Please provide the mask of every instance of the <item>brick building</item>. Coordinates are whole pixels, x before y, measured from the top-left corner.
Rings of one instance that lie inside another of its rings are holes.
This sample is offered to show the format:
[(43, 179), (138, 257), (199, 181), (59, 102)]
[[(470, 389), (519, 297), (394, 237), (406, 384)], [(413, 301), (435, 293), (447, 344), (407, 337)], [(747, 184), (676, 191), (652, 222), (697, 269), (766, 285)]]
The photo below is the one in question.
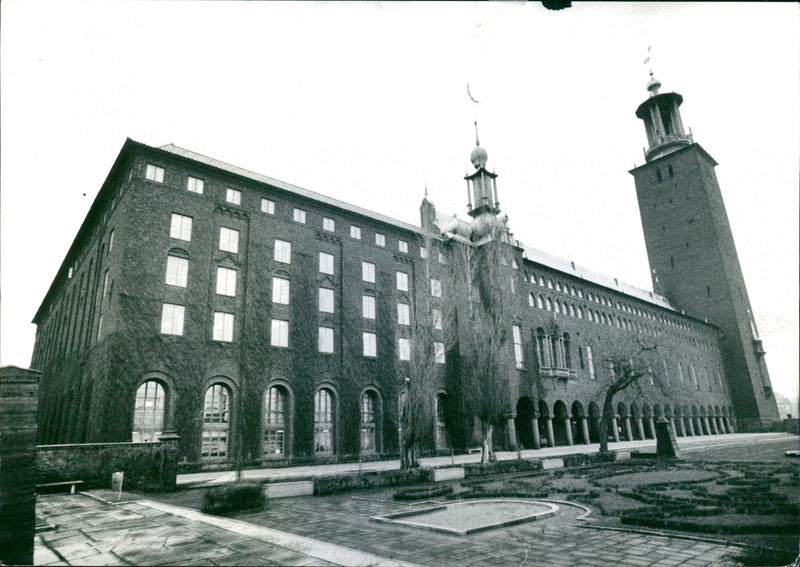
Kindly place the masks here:
[[(421, 226), (415, 226), (173, 146), (154, 147), (126, 140), (34, 319), (38, 331), (31, 366), (41, 370), (41, 443), (149, 440), (170, 429), (181, 435), (180, 456), (191, 462), (211, 463), (230, 460), (237, 449), (249, 460), (329, 459), (397, 452), (397, 402), (407, 377), (415, 309), (423, 296), (431, 307), (435, 364), (441, 377), (427, 450), (446, 449), (458, 436), (467, 445), (471, 439), (451, 429), (445, 375), (459, 356), (441, 313), (447, 299), (451, 244), (471, 224), (439, 213), (426, 198), (421, 205)], [(633, 169), (656, 292), (641, 290), (511, 240), (514, 258), (508, 269), (507, 291), (514, 306), (512, 374), (506, 419), (496, 437), (502, 447), (587, 443), (598, 439), (602, 397), (611, 371), (603, 360), (620, 344), (642, 335), (658, 343), (660, 385), (645, 380), (640, 390), (620, 392), (612, 435), (633, 438), (653, 437), (653, 420), (662, 416), (672, 420), (678, 435), (723, 434), (739, 427), (760, 429), (779, 417), (710, 156), (682, 132), (676, 93), (659, 94), (654, 80), (650, 97), (636, 112), (645, 122), (650, 146), (646, 165)], [(478, 143), (471, 156), (476, 171), (467, 177), (470, 216), (501, 218), (496, 175), (485, 168), (488, 153)]]

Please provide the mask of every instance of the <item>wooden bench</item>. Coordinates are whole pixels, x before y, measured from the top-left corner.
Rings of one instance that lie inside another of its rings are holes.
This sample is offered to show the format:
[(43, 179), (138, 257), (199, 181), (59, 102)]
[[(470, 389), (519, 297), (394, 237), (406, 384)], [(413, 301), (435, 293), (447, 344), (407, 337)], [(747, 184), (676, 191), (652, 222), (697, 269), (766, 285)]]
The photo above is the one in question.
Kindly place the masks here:
[(36, 486), (39, 490), (42, 495), (45, 488), (51, 487), (70, 486), (70, 494), (75, 494), (75, 486), (78, 485), (83, 484), (83, 481), (79, 480), (75, 480), (73, 481), (68, 481), (49, 483), (37, 484)]

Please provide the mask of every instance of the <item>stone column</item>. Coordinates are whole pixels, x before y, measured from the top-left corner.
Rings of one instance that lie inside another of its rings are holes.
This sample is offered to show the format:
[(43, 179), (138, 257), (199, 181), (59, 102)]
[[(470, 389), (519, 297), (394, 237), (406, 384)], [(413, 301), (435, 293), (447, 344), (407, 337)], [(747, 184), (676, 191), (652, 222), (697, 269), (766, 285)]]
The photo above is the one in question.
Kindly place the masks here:
[(588, 418), (584, 417), (580, 419), (580, 426), (584, 444), (589, 444), (590, 442), (589, 437)]
[(554, 440), (554, 436), (552, 422), (552, 418), (548, 417), (546, 419), (546, 424), (548, 443), (549, 448), (555, 446)]
[(541, 449), (541, 441), (539, 431), (539, 426), (537, 418), (532, 418), (531, 423), (532, 421), (532, 429), (534, 449)]
[(610, 423), (611, 428), (614, 442), (619, 442), (620, 440), (619, 436), (618, 425), (616, 416), (615, 416), (611, 418)]
[(626, 440), (629, 441), (633, 441), (632, 429), (631, 428), (630, 418), (626, 416), (626, 417), (623, 418), (623, 423), (625, 434)]
[(651, 438), (654, 439), (656, 438), (656, 429), (654, 421), (654, 419), (652, 416), (648, 418), (649, 427), (651, 435)]
[(640, 440), (644, 440), (646, 438), (643, 423), (642, 417), (641, 416), (637, 416), (635, 420), (636, 427), (637, 433), (639, 437)]
[(712, 434), (716, 435), (720, 434), (717, 428), (716, 417), (712, 415), (708, 419), (710, 426), (710, 427)]
[(697, 433), (698, 436), (702, 436), (707, 434), (704, 430), (702, 420), (700, 416), (696, 416), (695, 419), (695, 429)]
[(722, 434), (726, 434), (727, 432), (725, 428), (725, 426), (724, 421), (722, 416), (717, 416), (718, 429), (721, 435)]
[(685, 419), (688, 425), (688, 430), (689, 436), (695, 436), (694, 423), (692, 418), (690, 417), (686, 417), (683, 419)]
[(574, 444), (573, 439), (571, 428), (571, 421), (569, 417), (563, 419), (565, 428), (566, 433), (567, 443), (570, 447)]
[(509, 450), (517, 449), (517, 441), (515, 427), (515, 422), (514, 417), (508, 417), (506, 421), (507, 427), (507, 445)]

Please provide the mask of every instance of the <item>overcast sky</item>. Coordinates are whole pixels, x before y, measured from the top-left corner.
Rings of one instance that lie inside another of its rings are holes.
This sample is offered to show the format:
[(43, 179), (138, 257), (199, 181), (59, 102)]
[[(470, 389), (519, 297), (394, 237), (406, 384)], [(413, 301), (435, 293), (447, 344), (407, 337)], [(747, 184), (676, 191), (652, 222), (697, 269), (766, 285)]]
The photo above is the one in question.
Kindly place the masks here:
[[(555, 13), (536, 3), (464, 3), (112, 2), (2, 0), (1, 30), (2, 290), (1, 364), (29, 365), (36, 329), (30, 322), (126, 137), (152, 145), (175, 144), (418, 225), (418, 207), (426, 187), (437, 208), (465, 217), (468, 156), (474, 144), (473, 118), (479, 121), (481, 142), (498, 177), (499, 199), (517, 239), (647, 290), (651, 283), (631, 169), (643, 163), (644, 128), (633, 112), (644, 99), (650, 67), (668, 90), (683, 94), (682, 121), (719, 164), (717, 172), (776, 391), (795, 396), (798, 388), (798, 232), (800, 10), (797, 4), (581, 4)], [(469, 101), (466, 84), (480, 104)], [(650, 45), (651, 65), (643, 65)]]

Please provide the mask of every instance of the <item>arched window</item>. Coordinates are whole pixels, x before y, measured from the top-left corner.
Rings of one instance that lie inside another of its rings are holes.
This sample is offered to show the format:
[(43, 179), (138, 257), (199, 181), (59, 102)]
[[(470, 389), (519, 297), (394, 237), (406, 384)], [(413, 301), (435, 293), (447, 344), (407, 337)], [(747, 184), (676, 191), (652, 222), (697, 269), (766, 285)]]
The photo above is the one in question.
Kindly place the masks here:
[(375, 392), (367, 390), (363, 393), (361, 399), (361, 422), (360, 427), (361, 435), (360, 440), (361, 452), (373, 452), (377, 451), (376, 438), (376, 415), (377, 397)]
[(546, 308), (548, 311), (552, 311), (553, 310), (553, 306), (552, 302), (550, 298), (547, 298), (546, 301)]
[(560, 313), (561, 311), (561, 306), (559, 301), (555, 299), (554, 304), (554, 312), (556, 313)]
[(225, 384), (217, 383), (209, 387), (205, 395), (203, 417), (203, 425), (201, 455), (201, 459), (225, 459), (228, 455), (228, 449), (230, 422), (231, 395), (230, 390)]
[(583, 319), (584, 314), (583, 310), (581, 306), (578, 306), (577, 311), (577, 316), (579, 319)]
[(287, 434), (286, 427), (288, 420), (288, 391), (282, 386), (273, 386), (268, 389), (265, 400), (263, 444), (263, 452), (265, 457), (274, 456), (285, 456), (286, 452)]
[(332, 454), (334, 449), (333, 444), (334, 415), (333, 402), (333, 396), (330, 390), (324, 388), (317, 391), (315, 398), (314, 433), (314, 441), (315, 453), (320, 454)]
[(577, 316), (576, 315), (575, 308), (573, 304), (569, 304), (569, 315), (573, 317)]
[(572, 365), (570, 349), (570, 337), (568, 333), (564, 333), (563, 338), (563, 346), (565, 362), (565, 367), (569, 369), (572, 368)]
[(545, 306), (543, 297), (540, 295), (538, 296), (537, 297), (537, 307), (540, 309), (545, 309)]
[(535, 302), (534, 295), (531, 293), (529, 293), (528, 298), (528, 302), (530, 307), (534, 307), (535, 306)]
[(164, 424), (165, 390), (161, 383), (155, 380), (147, 380), (140, 385), (136, 394), (132, 435), (132, 442), (156, 442), (162, 433)]
[(551, 353), (552, 367), (563, 368), (563, 353), (559, 344), (561, 338), (554, 334), (549, 336), (551, 349)]

